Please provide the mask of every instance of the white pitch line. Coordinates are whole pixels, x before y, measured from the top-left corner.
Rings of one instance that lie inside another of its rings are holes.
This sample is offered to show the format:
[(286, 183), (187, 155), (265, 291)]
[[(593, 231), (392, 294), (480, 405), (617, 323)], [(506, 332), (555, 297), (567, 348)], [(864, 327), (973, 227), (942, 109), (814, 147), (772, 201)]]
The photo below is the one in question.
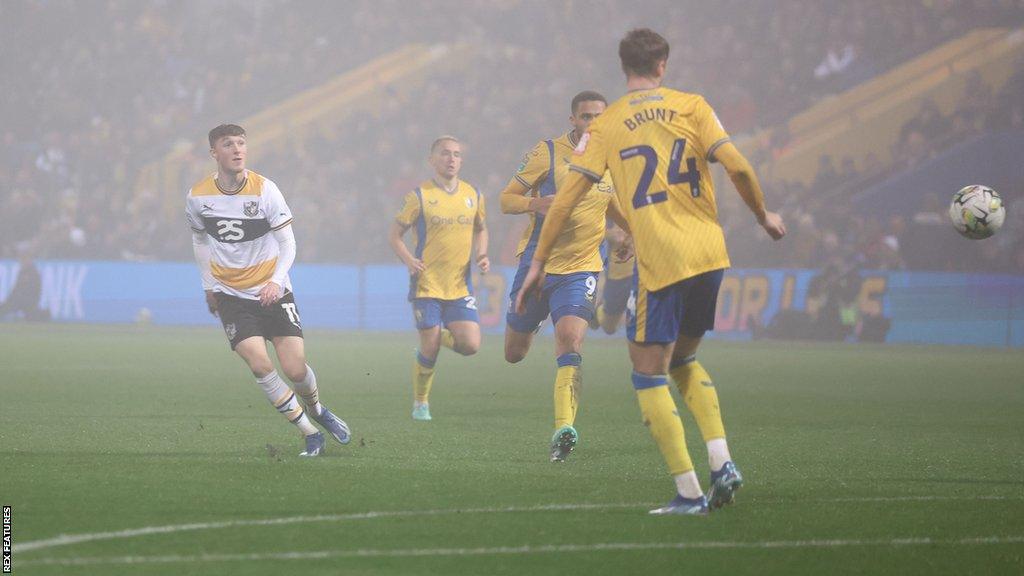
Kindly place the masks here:
[(112, 564), (149, 564), (294, 560), (310, 560), (335, 558), (416, 557), (508, 555), (617, 551), (674, 550), (788, 549), (863, 547), (957, 546), (1024, 544), (1024, 536), (989, 536), (955, 539), (937, 539), (922, 537), (859, 540), (855, 539), (769, 541), (712, 541), (649, 543), (612, 542), (608, 543), (501, 547), (461, 548), (378, 549), (331, 550), (271, 553), (140, 556), (51, 558), (18, 563), (26, 565), (35, 564), (72, 566)]
[(231, 520), (217, 522), (154, 526), (108, 532), (61, 535), (52, 538), (21, 543), (14, 546), (13, 552), (22, 552), (95, 541), (133, 538), (146, 535), (229, 528), (247, 526), (264, 526), (371, 519), (378, 518), (428, 516), (460, 514), (509, 513), (518, 512), (595, 510), (643, 507), (642, 504), (631, 503), (629, 504), (555, 504), (521, 507), (449, 509), (394, 511), (376, 511), (330, 515), (302, 516), (249, 520)]
[[(265, 526), (402, 517), (433, 516), (459, 514), (483, 514), (555, 511), (601, 510), (641, 508), (659, 505), (655, 503), (585, 504), (554, 504), (520, 507), (385, 511), (309, 516), (301, 516), (248, 520), (231, 520), (215, 522), (152, 526), (117, 531), (64, 535), (16, 544), (13, 550), (22, 553), (30, 551), (96, 541), (126, 539), (150, 535), (251, 526)], [(814, 502), (900, 502), (956, 500), (974, 501), (979, 500), (1024, 500), (1024, 497), (990, 496), (968, 497), (944, 496), (907, 496), (822, 499)]]

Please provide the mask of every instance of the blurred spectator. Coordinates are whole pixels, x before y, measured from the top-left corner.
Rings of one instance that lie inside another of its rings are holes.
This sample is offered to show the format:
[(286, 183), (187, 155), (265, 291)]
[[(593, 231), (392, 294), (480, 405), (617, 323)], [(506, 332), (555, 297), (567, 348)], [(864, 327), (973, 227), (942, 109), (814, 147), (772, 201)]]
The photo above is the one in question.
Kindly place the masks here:
[[(190, 248), (179, 208), (185, 191), (138, 188), (139, 169), (184, 143), (201, 141), (209, 126), (238, 120), (409, 43), (459, 41), (472, 45), (474, 60), (435, 72), (413, 91), (391, 90), (375, 111), (353, 117), (343, 128), (315, 130), (306, 137), (256, 150), (252, 168), (279, 182), (294, 211), (302, 261), (369, 262), (393, 260), (381, 238), (401, 196), (427, 174), (424, 147), (439, 133), (456, 133), (466, 144), (465, 177), (493, 202), (523, 155), (538, 139), (565, 130), (566, 102), (578, 89), (595, 88), (614, 98), (622, 81), (613, 48), (626, 27), (650, 25), (664, 31), (673, 47), (667, 84), (705, 94), (733, 135), (776, 124), (871, 72), (881, 72), (974, 27), (1023, 21), (1024, 6), (999, 0), (913, 2), (781, 0), (777, 2), (721, 1), (693, 10), (670, 0), (646, 2), (643, 20), (629, 1), (599, 0), (587, 5), (575, 2), (442, 0), (423, 7), (398, 0), (209, 3), (201, 0), (76, 2), (72, 0), (26, 0), (2, 6), (0, 45), (8, 78), (0, 120), (0, 258), (15, 256), (14, 246), (28, 240), (40, 246), (42, 258), (190, 259)], [(859, 167), (844, 157), (838, 170), (830, 157), (813, 189), (813, 196), (829, 196), (819, 207), (800, 211), (802, 250), (760, 258), (745, 213), (723, 205), (723, 225), (743, 248), (735, 260), (793, 266), (817, 265), (837, 256), (865, 260), (852, 248), (872, 245), (861, 237), (864, 225), (835, 192), (887, 169), (869, 158)], [(921, 161), (956, 136), (972, 130), (1022, 126), (1023, 66), (1013, 80), (995, 95), (973, 77), (963, 103), (963, 118), (950, 121), (931, 109), (906, 129), (910, 160)], [(773, 199), (798, 212), (812, 194), (804, 185), (765, 181)], [(495, 247), (503, 244), (500, 234), (518, 234), (518, 222), (492, 226)], [(773, 131), (770, 148), (775, 154), (790, 144), (788, 133)], [(568, 39), (564, 30), (588, 30)], [(204, 160), (202, 145), (192, 153)]]
[(19, 259), (19, 268), (16, 282), (5, 300), (0, 303), (0, 321), (18, 320), (37, 321), (45, 321), (50, 319), (49, 310), (43, 309), (39, 306), (41, 297), (42, 283), (40, 274), (27, 250), (23, 249), (22, 255)]

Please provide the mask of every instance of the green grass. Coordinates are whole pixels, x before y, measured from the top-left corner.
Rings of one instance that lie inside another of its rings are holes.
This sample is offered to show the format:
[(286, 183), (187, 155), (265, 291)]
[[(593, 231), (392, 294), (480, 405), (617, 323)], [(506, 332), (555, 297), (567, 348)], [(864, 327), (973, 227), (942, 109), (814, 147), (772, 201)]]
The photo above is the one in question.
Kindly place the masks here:
[[(640, 421), (623, 340), (596, 340), (586, 343), (579, 447), (564, 466), (547, 463), (554, 364), (551, 340), (540, 338), (526, 362), (512, 367), (502, 361), (500, 337), (487, 337), (481, 354), (468, 359), (444, 353), (438, 363), (430, 424), (410, 421), (413, 334), (351, 334), (312, 332), (306, 339), (325, 403), (350, 423), (355, 439), (347, 448), (331, 444), (326, 458), (300, 459), (301, 441), (293, 427), (276, 414), (217, 330), (5, 325), (0, 331), (0, 504), (12, 505), (14, 544), (72, 535), (181, 524), (396, 511), (404, 514), (180, 531), (83, 542), (15, 552), (14, 574), (471, 574), (674, 573), (731, 574), (854, 573), (926, 574), (1021, 573), (1024, 567), (1024, 353), (998, 350), (916, 347), (707, 342), (700, 355), (718, 387), (734, 456), (748, 480), (735, 505), (705, 518), (651, 518), (645, 510), (672, 497), (673, 486), (655, 446)], [(686, 417), (689, 444), (702, 481), (707, 482), (706, 454), (691, 418)], [(140, 556), (135, 564), (56, 565), (47, 560)], [(691, 544), (683, 549), (599, 549), (599, 544)], [(552, 503), (596, 505), (583, 509), (537, 510)], [(999, 543), (953, 543), (961, 539), (1003, 537)], [(261, 554), (296, 553), (292, 559), (246, 557)], [(575, 551), (536, 548), (579, 544)], [(933, 539), (932, 543), (893, 544), (908, 539)], [(465, 549), (510, 547), (467, 555)], [(418, 557), (393, 552), (420, 550)]]

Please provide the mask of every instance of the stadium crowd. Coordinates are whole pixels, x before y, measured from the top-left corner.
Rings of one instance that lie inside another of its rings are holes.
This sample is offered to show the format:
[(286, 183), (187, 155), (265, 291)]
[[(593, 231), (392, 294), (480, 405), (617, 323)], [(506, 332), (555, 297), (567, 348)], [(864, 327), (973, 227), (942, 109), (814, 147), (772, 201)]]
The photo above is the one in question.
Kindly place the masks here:
[[(906, 122), (892, 151), (894, 161), (886, 166), (871, 153), (859, 167), (850, 156), (837, 161), (827, 154), (820, 157), (817, 175), (809, 187), (797, 182), (769, 182), (771, 197), (780, 199), (791, 222), (791, 250), (781, 258), (777, 251), (766, 250), (754, 231), (746, 228), (744, 219), (729, 234), (733, 253), (740, 264), (822, 268), (842, 262), (872, 269), (912, 269), (1024, 272), (1024, 204), (1009, 201), (1005, 230), (988, 242), (976, 245), (959, 242), (948, 222), (948, 204), (935, 192), (921, 194), (918, 209), (883, 219), (860, 213), (850, 200), (858, 193), (898, 173), (919, 167), (952, 146), (995, 130), (1024, 130), (1024, 62), (1020, 63), (1016, 72), (998, 92), (976, 75), (971, 76), (956, 108), (944, 115), (934, 103), (926, 102), (919, 114)], [(1024, 197), (1024, 182), (1019, 182), (1015, 189), (1001, 191), (1005, 200)], [(728, 216), (724, 220), (727, 226), (738, 221)], [(726, 210), (739, 207), (726, 203)]]
[[(28, 0), (3, 4), (0, 31), (5, 77), (11, 78), (0, 125), (0, 258), (16, 257), (20, 247), (51, 258), (189, 259), (189, 242), (179, 207), (184, 190), (138, 189), (139, 168), (186, 142), (202, 155), (205, 130), (223, 121), (235, 121), (396, 48), (396, 43), (454, 41), (471, 44), (476, 57), (464, 66), (441, 68), (410, 96), (395, 95), (378, 113), (358, 117), (340, 130), (325, 130), (262, 157), (253, 168), (279, 182), (295, 213), (301, 261), (379, 262), (393, 260), (382, 238), (402, 194), (427, 174), (425, 146), (439, 133), (456, 133), (466, 144), (465, 178), (478, 186), (496, 208), (496, 197), (525, 152), (537, 140), (567, 128), (568, 101), (578, 89), (594, 87), (613, 99), (621, 90), (620, 71), (611, 67), (617, 38), (628, 28), (652, 24), (630, 3), (607, 0), (576, 2), (445, 0), (423, 9), (397, 0), (334, 2), (164, 2)], [(669, 84), (706, 94), (733, 135), (778, 123), (824, 96), (842, 90), (974, 27), (1024, 21), (1024, 3), (1019, 0), (826, 1), (786, 0), (771, 3), (728, 0), (688, 9), (685, 3), (659, 0), (647, 4), (643, 13), (660, 13), (656, 26), (666, 32), (673, 47)], [(824, 165), (813, 193), (785, 183), (765, 183), (773, 203), (782, 205), (798, 228), (792, 246), (769, 262), (746, 232), (749, 222), (724, 204), (724, 218), (736, 264), (818, 266), (837, 257), (858, 258), (866, 266), (900, 267), (906, 263), (898, 244), (906, 216), (884, 223), (857, 215), (847, 202), (814, 201), (822, 193), (895, 168), (855, 165), (841, 160), (838, 170)], [(963, 103), (981, 114), (940, 126), (951, 134), (1021, 121), (1018, 92), (974, 96)], [(492, 208), (492, 251), (506, 264), (521, 222), (504, 219)], [(908, 140), (941, 124), (925, 116), (905, 131)], [(1024, 251), (1020, 225), (1016, 237), (1000, 238), (1000, 250)], [(1008, 98), (995, 120), (983, 111)], [(992, 258), (1005, 268), (1013, 258)]]

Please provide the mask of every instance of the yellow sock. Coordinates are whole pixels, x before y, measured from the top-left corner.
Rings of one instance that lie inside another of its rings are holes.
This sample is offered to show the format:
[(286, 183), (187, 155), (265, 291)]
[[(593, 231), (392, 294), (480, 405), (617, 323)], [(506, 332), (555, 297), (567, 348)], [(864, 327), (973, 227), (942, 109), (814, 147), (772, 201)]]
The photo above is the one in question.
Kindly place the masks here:
[(722, 420), (717, 393), (713, 385), (711, 378), (701, 364), (692, 357), (683, 360), (680, 365), (673, 367), (670, 372), (688, 408), (693, 415), (700, 429), (705, 442), (726, 436)]
[(441, 329), (441, 345), (449, 349), (454, 349), (454, 337), (451, 331), (446, 328)]
[(582, 386), (581, 357), (577, 352), (560, 355), (557, 360), (558, 366), (555, 379), (554, 396), (555, 431), (566, 425), (573, 426), (578, 408), (579, 397)]
[(413, 373), (414, 393), (414, 398), (417, 403), (427, 403), (433, 380), (435, 360), (430, 360), (418, 353)]
[(674, 401), (668, 388), (668, 377), (664, 375), (648, 376), (634, 372), (632, 377), (644, 423), (649, 429), (661, 452), (671, 474), (675, 476), (694, 470), (693, 464), (687, 449), (683, 426)]

